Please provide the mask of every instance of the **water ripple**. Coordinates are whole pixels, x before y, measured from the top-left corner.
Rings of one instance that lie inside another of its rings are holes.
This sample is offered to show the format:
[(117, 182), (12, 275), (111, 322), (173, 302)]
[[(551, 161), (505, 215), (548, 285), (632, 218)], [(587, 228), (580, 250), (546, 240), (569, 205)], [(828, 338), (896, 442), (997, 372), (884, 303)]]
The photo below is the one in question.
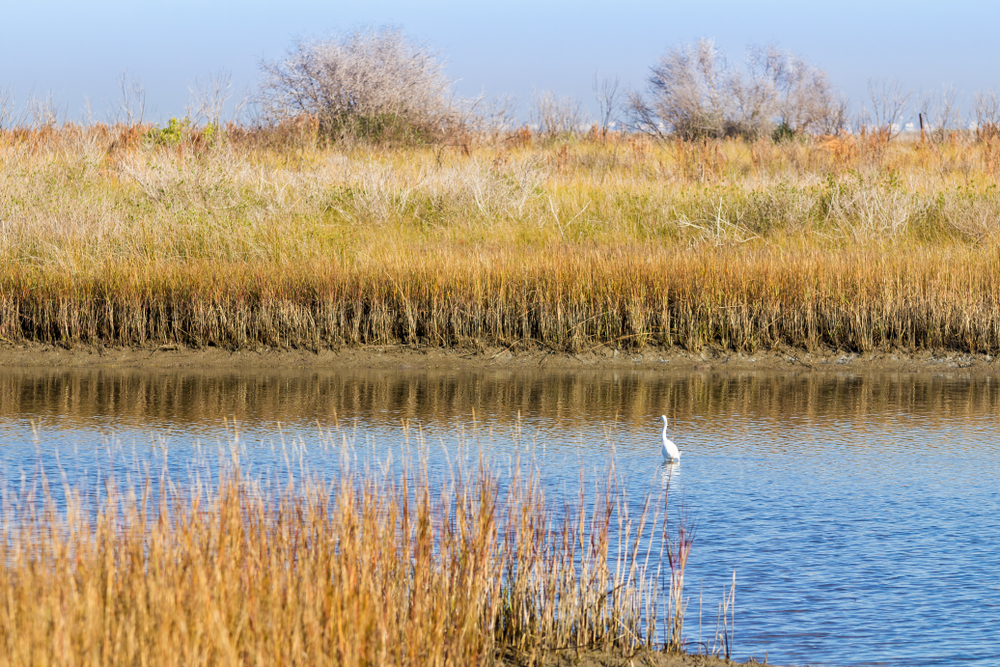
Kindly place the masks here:
[[(1000, 665), (1000, 393), (996, 382), (914, 375), (836, 376), (750, 374), (726, 376), (643, 373), (388, 372), (358, 373), (187, 373), (7, 371), (0, 375), (0, 471), (9, 484), (38, 469), (74, 484), (90, 484), (101, 474), (135, 475), (149, 459), (167, 461), (172, 474), (184, 475), (195, 451), (225, 451), (236, 432), (258, 469), (282, 468), (289, 444), (298, 441), (313, 466), (331, 466), (330, 451), (309, 450), (332, 427), (377, 461), (401, 461), (418, 440), (439, 470), (478, 447), (497, 459), (530, 461), (552, 493), (571, 493), (583, 480), (598, 479), (610, 461), (637, 498), (670, 482), (672, 506), (697, 522), (696, 540), (686, 578), (689, 597), (686, 632), (690, 641), (704, 640), (714, 631), (718, 603), (735, 570), (737, 579), (736, 658), (764, 657), (777, 664), (898, 665)], [(671, 416), (672, 436), (684, 453), (682, 464), (663, 465), (657, 444), (659, 414)]]

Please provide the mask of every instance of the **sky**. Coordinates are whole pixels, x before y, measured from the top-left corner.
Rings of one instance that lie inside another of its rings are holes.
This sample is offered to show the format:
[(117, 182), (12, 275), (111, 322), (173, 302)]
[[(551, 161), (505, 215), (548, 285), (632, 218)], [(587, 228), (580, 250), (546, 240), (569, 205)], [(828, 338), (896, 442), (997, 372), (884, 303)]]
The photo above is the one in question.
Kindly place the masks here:
[(954, 0), (948, 4), (915, 0), (908, 2), (740, 2), (729, 0), (615, 2), (522, 0), (487, 2), (374, 0), (356, 1), (284, 0), (280, 2), (213, 0), (0, 1), (0, 91), (8, 89), (20, 109), (30, 97), (49, 96), (68, 119), (85, 119), (104, 120), (122, 97), (117, 84), (124, 70), (146, 91), (147, 119), (160, 122), (185, 113), (191, 89), (218, 72), (229, 71), (236, 89), (253, 91), (259, 78), (259, 62), (279, 58), (296, 39), (315, 39), (362, 27), (392, 25), (441, 53), (459, 96), (515, 94), (525, 116), (534, 89), (577, 98), (594, 115), (593, 75), (619, 76), (624, 88), (642, 89), (650, 66), (670, 47), (711, 37), (733, 62), (741, 59), (747, 45), (774, 43), (828, 72), (831, 80), (855, 106), (866, 100), (869, 79), (897, 79), (916, 96), (953, 84), (970, 114), (973, 93), (1000, 87), (1000, 41), (995, 34), (1000, 21), (1000, 3)]

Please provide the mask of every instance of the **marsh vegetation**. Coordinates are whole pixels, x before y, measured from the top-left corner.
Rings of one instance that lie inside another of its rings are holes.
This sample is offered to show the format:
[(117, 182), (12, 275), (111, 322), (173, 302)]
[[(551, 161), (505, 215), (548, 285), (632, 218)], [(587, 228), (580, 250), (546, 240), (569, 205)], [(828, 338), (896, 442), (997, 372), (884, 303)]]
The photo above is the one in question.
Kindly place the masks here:
[[(666, 519), (666, 497), (649, 498), (636, 515), (613, 474), (566, 507), (547, 502), (538, 479), (510, 468), (496, 473), (481, 461), (478, 469), (453, 468), (449, 479), (433, 476), (418, 462), (403, 473), (347, 472), (333, 482), (290, 472), (287, 480), (261, 480), (242, 474), (230, 461), (217, 476), (177, 483), (165, 470), (134, 488), (106, 479), (96, 498), (68, 488), (61, 504), (54, 501), (44, 477), (5, 491), (0, 586), (5, 602), (0, 611), (0, 664), (198, 665), (273, 664), (403, 665), (542, 664), (560, 652), (633, 656), (660, 646), (677, 655), (683, 646), (683, 567), (691, 547), (691, 534)], [(728, 653), (730, 636), (723, 631), (712, 643), (712, 653)]]
[(839, 349), (853, 351), (939, 349), (989, 353), (1000, 347), (1000, 307), (996, 295), (1000, 238), (1000, 110), (995, 93), (976, 95), (974, 129), (961, 129), (953, 91), (924, 97), (918, 105), (922, 132), (901, 137), (897, 122), (912, 95), (895, 82), (874, 83), (850, 134), (848, 108), (822, 70), (774, 47), (749, 49), (745, 68), (731, 67), (710, 41), (669, 50), (652, 69), (645, 92), (624, 93), (616, 79), (594, 79), (601, 119), (583, 130), (579, 101), (537, 92), (530, 125), (517, 126), (511, 99), (457, 100), (438, 54), (391, 28), (298, 43), (282, 59), (263, 63), (255, 122), (225, 122), (233, 91), (227, 74), (199, 86), (188, 116), (158, 127), (145, 123), (142, 85), (123, 74), (121, 107), (111, 123), (60, 123), (50, 103), (36, 101), (18, 118), (9, 94), (0, 95), (0, 332), (5, 341), (126, 346), (178, 345), (232, 349), (332, 348), (391, 344), (577, 352), (598, 347), (681, 347), (688, 350)]
[(578, 351), (600, 346), (641, 348), (648, 345), (737, 350), (829, 347), (855, 351), (936, 348), (984, 352), (1000, 344), (998, 236), (1000, 138), (955, 132), (939, 141), (889, 141), (881, 134), (808, 137), (777, 143), (770, 139), (664, 140), (614, 132), (543, 139), (524, 129), (494, 142), (484, 135), (459, 145), (396, 146), (328, 144), (308, 118), (266, 129), (231, 127), (211, 133), (184, 125), (173, 135), (149, 126), (74, 125), (0, 132), (0, 333), (6, 340), (75, 344), (309, 348), (396, 343), (477, 348), (484, 345)]

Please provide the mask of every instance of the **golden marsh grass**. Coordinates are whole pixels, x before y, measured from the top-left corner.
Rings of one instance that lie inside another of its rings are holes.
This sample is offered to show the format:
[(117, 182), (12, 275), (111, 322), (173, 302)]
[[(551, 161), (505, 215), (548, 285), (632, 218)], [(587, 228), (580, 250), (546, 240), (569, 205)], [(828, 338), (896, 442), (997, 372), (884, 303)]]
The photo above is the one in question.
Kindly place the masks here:
[(233, 127), (213, 144), (193, 129), (177, 144), (157, 142), (148, 128), (94, 126), (5, 131), (0, 138), (0, 335), (7, 340), (75, 344), (335, 348), (342, 345), (527, 346), (574, 352), (599, 346), (742, 350), (794, 347), (861, 351), (931, 349), (989, 352), (1000, 349), (1000, 315), (995, 288), (1000, 266), (997, 140), (956, 133), (941, 142), (885, 141), (877, 135), (809, 138), (784, 143), (724, 141), (658, 143), (634, 136), (584, 137), (540, 143), (524, 131), (502, 142), (398, 149), (322, 146), (307, 125), (264, 131)]
[[(217, 484), (176, 486), (167, 481), (148, 481), (141, 493), (118, 493), (111, 482), (97, 510), (76, 499), (60, 510), (42, 491), (6, 497), (0, 555), (0, 665), (272, 665), (276, 664), (413, 665), (534, 664), (558, 650), (611, 652), (627, 656), (654, 646), (658, 612), (666, 602), (659, 589), (670, 586), (662, 549), (671, 550), (662, 513), (647, 502), (643, 515), (630, 517), (624, 493), (611, 482), (558, 513), (547, 503), (535, 479), (499, 476), (483, 467), (465, 479), (459, 472), (445, 485), (430, 481), (426, 473), (394, 477), (376, 474), (346, 475), (335, 483), (301, 482), (275, 490), (231, 470)], [(644, 542), (655, 552), (644, 556)]]

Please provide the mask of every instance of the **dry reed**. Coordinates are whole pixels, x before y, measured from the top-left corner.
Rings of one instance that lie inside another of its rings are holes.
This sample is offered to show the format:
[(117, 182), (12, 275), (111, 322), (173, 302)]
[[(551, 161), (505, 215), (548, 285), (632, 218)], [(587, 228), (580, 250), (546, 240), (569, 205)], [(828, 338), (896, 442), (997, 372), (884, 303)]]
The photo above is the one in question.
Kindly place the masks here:
[(827, 347), (859, 351), (947, 348), (971, 352), (991, 352), (1000, 348), (1000, 304), (995, 288), (1000, 278), (1000, 257), (970, 248), (929, 249), (896, 256), (877, 250), (785, 254), (768, 249), (606, 249), (557, 248), (540, 251), (424, 254), (400, 259), (391, 269), (378, 261), (347, 268), (321, 264), (273, 264), (152, 266), (140, 273), (113, 267), (95, 275), (67, 278), (44, 271), (10, 267), (0, 280), (0, 336), (10, 341), (32, 340), (58, 344), (156, 345), (173, 343), (241, 349), (264, 346), (313, 348), (404, 343), (438, 346), (529, 345), (574, 352), (602, 345), (641, 348), (646, 345), (679, 346), (696, 351), (711, 347), (740, 351), (791, 346), (812, 350)]
[(233, 127), (209, 141), (192, 129), (173, 144), (157, 141), (151, 128), (93, 126), (0, 132), (0, 335), (9, 341), (142, 346), (172, 344), (238, 349), (390, 344), (479, 347), (524, 345), (574, 352), (597, 346), (680, 346), (690, 349), (830, 348), (858, 351), (933, 349), (992, 352), (1000, 348), (997, 296), (1000, 200), (990, 142), (957, 132), (940, 142), (880, 144), (877, 136), (848, 136), (781, 143), (726, 141), (659, 143), (623, 135), (545, 143), (519, 133), (517, 142), (475, 148), (339, 149), (320, 147), (307, 125), (260, 132)]
[(659, 568), (642, 551), (665, 538), (665, 526), (653, 511), (630, 519), (625, 495), (610, 482), (589, 501), (553, 513), (536, 481), (518, 476), (503, 480), (482, 466), (478, 473), (438, 485), (425, 472), (401, 476), (345, 474), (337, 483), (298, 482), (276, 491), (229, 469), (216, 485), (147, 483), (140, 493), (119, 493), (111, 482), (96, 509), (72, 493), (66, 509), (29, 494), (6, 499), (0, 554), (0, 664), (188, 665), (269, 664), (413, 665), (534, 664), (556, 650), (597, 651), (628, 655), (655, 644)]

